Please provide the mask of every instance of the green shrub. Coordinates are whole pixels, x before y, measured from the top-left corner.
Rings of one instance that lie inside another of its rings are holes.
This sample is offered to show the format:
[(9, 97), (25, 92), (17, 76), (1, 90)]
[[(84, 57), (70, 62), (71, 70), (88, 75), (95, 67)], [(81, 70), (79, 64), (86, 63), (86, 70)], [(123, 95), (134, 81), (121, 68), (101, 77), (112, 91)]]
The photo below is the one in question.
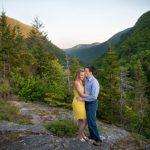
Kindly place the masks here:
[(64, 119), (66, 120), (62, 120), (54, 121), (45, 127), (49, 130), (49, 131), (58, 136), (64, 136), (71, 137), (76, 136), (78, 132), (78, 128), (77, 125), (73, 120), (69, 119)]
[(22, 117), (16, 120), (16, 123), (26, 125), (31, 125), (32, 123), (32, 122), (29, 118), (25, 118), (23, 115)]
[(23, 89), (19, 91), (19, 95), (23, 98), (27, 100), (35, 101), (39, 101), (40, 99), (40, 101), (44, 99), (47, 88), (47, 87), (43, 80), (34, 78), (35, 77), (30, 77), (32, 78), (27, 78), (29, 79), (25, 81), (25, 85), (21, 88)]
[(134, 132), (131, 133), (132, 136), (135, 140), (141, 147), (142, 144), (142, 136)]
[(14, 90), (17, 95), (18, 95), (23, 99), (27, 101), (40, 101), (44, 100), (45, 94), (46, 93), (48, 89), (46, 84), (43, 80), (36, 77), (30, 76), (28, 78), (20, 77), (22, 76), (18, 73), (12, 73), (13, 80), (14, 86)]
[(65, 95), (64, 87), (61, 85), (49, 85), (49, 89), (47, 94), (46, 92), (46, 96), (52, 98), (53, 99), (57, 99), (55, 100), (62, 99), (60, 100), (64, 99)]
[(128, 130), (132, 131), (136, 131), (139, 121), (138, 119), (139, 117), (137, 111), (133, 110), (133, 108), (126, 105), (125, 107), (125, 111), (126, 123), (128, 126)]
[(2, 80), (0, 84), (0, 95), (8, 93), (10, 93), (11, 89), (10, 85), (8, 80)]

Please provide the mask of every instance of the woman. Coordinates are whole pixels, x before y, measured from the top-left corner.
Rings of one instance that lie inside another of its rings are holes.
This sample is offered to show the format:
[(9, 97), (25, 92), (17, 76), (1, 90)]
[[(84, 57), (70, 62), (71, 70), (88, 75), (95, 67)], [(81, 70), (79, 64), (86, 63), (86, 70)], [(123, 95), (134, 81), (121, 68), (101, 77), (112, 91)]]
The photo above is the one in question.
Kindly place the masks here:
[(90, 95), (84, 94), (84, 84), (85, 74), (83, 69), (81, 69), (76, 72), (76, 74), (74, 84), (74, 95), (73, 104), (72, 102), (73, 108), (74, 117), (77, 121), (78, 120), (79, 129), (79, 133), (78, 137), (80, 141), (84, 142), (84, 141), (89, 139), (85, 136), (84, 131), (87, 123), (86, 120), (86, 116), (85, 103), (84, 101), (80, 101), (76, 99), (79, 97), (87, 97)]

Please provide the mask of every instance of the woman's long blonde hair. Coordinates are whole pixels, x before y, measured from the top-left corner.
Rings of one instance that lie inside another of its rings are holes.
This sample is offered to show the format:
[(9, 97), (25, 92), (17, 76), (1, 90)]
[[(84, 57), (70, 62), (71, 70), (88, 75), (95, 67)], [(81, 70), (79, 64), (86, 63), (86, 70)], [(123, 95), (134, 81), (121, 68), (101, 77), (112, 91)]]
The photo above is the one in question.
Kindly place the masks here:
[(81, 68), (76, 71), (74, 82), (76, 80), (77, 80), (81, 72), (84, 72), (84, 69)]

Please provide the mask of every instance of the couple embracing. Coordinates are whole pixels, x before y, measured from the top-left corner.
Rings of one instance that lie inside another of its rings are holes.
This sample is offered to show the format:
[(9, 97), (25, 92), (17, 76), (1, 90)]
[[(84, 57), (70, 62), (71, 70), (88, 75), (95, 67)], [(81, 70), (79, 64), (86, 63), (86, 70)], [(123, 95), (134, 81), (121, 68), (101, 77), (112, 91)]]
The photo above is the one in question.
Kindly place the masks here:
[[(79, 133), (78, 137), (81, 142), (89, 141), (91, 143), (97, 146), (100, 146), (102, 141), (99, 134), (97, 127), (96, 120), (96, 113), (98, 106), (98, 102), (97, 98), (99, 93), (99, 84), (97, 80), (93, 75), (94, 71), (95, 71), (94, 67), (91, 66), (84, 69), (85, 70), (81, 69), (77, 71), (74, 83), (74, 91), (73, 108), (74, 117), (77, 121), (78, 119), (79, 129)], [(90, 136), (88, 138), (85, 134), (84, 131), (86, 127), (87, 124), (88, 126)]]

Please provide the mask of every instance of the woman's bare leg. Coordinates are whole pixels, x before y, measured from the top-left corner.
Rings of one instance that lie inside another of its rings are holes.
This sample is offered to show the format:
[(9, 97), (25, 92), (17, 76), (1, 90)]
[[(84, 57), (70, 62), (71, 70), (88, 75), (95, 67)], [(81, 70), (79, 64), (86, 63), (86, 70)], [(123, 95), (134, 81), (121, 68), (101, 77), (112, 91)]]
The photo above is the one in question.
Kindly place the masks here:
[(78, 120), (79, 128), (79, 139), (83, 138), (84, 136), (84, 130), (86, 126), (86, 124), (85, 120), (81, 119)]
[(87, 120), (85, 118), (83, 121), (83, 131), (82, 136), (85, 137), (85, 133), (84, 132), (87, 125)]

